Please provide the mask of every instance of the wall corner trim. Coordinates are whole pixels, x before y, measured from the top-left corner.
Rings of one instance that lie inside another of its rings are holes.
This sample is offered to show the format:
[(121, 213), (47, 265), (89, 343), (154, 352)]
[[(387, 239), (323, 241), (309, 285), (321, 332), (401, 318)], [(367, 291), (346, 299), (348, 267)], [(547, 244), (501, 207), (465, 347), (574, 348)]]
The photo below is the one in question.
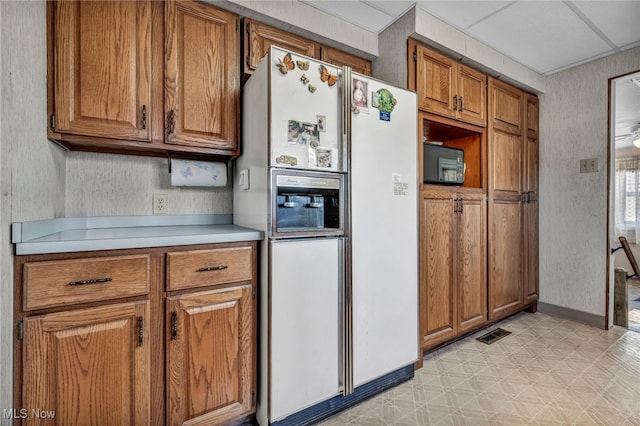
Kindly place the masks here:
[(606, 329), (605, 317), (598, 315), (586, 312), (551, 304), (545, 303), (539, 301), (537, 305), (538, 311), (539, 312), (559, 317), (592, 326), (602, 329)]

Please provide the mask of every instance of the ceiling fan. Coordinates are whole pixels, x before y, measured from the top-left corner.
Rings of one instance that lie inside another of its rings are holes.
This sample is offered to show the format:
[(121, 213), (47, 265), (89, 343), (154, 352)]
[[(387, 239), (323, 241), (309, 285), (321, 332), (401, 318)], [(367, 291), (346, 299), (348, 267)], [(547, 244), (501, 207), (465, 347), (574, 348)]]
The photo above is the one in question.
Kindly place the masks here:
[(640, 123), (637, 123), (630, 128), (631, 132), (629, 133), (618, 135), (616, 137), (616, 143), (625, 140), (630, 139), (636, 147), (640, 148)]

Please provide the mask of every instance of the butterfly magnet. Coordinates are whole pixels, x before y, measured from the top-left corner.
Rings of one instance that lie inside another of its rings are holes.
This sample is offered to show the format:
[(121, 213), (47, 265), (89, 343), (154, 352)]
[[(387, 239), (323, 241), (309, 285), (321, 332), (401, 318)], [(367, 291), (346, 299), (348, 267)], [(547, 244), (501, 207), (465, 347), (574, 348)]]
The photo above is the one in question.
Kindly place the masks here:
[(328, 69), (323, 65), (320, 65), (320, 69), (321, 79), (322, 82), (326, 82), (329, 86), (333, 86), (339, 80), (339, 76), (331, 74), (330, 73)]
[(297, 59), (296, 64), (300, 70), (306, 71), (309, 70), (309, 61), (304, 61), (298, 60)]
[(283, 59), (278, 59), (279, 63), (278, 62), (277, 66), (280, 72), (284, 75), (286, 75), (289, 71), (294, 69), (295, 68), (295, 64), (292, 58), (290, 53), (287, 53), (284, 57)]

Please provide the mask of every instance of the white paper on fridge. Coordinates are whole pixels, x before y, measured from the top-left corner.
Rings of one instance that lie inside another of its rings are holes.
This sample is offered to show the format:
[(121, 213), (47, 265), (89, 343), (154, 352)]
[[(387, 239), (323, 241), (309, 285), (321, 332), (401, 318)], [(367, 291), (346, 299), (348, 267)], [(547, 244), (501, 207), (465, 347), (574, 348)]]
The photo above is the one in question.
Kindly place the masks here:
[(216, 187), (224, 187), (227, 183), (227, 167), (225, 163), (171, 159), (171, 186), (178, 186)]

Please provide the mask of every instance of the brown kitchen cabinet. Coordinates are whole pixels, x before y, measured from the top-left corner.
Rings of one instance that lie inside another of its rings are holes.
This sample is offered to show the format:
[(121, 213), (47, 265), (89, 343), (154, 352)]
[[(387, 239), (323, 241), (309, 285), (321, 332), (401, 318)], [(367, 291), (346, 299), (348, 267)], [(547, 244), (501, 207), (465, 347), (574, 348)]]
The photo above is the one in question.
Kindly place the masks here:
[(165, 9), (165, 104), (166, 124), (165, 143), (170, 144), (226, 150), (231, 154), (239, 154), (238, 135), (239, 93), (240, 89), (238, 59), (239, 55), (238, 15), (212, 7), (205, 3), (187, 0), (168, 0)]
[(239, 115), (239, 17), (203, 2), (173, 1), (166, 2), (138, 1), (87, 2), (79, 1), (48, 2), (48, 94), (49, 138), (70, 149), (90, 151), (160, 156), (176, 153), (185, 156), (211, 155), (227, 158), (239, 155), (238, 131)]
[[(88, 252), (15, 256), (15, 287), (14, 402), (16, 407), (33, 407), (56, 412), (56, 422), (67, 425), (104, 424), (223, 424), (250, 419), (255, 411), (256, 367), (256, 284), (257, 246), (255, 242), (227, 243)], [(25, 425), (36, 421), (25, 418)], [(192, 285), (185, 284), (184, 275)]]
[[(55, 413), (55, 424), (74, 425), (93, 424), (150, 425), (150, 345), (144, 341), (148, 338), (149, 301), (140, 301), (58, 312), (25, 318), (23, 325), (24, 340), (23, 347), (23, 370), (22, 407), (38, 408), (44, 412)], [(24, 424), (40, 424), (41, 420), (29, 414)]]
[[(255, 412), (256, 366), (256, 279), (255, 266), (256, 262), (255, 245), (236, 245), (208, 249), (171, 252), (167, 253), (167, 290), (172, 291), (167, 300), (166, 323), (170, 324), (167, 342), (167, 411), (168, 423), (172, 425), (193, 424), (220, 424), (235, 419), (245, 417)], [(207, 289), (211, 290), (193, 293), (193, 289)]]
[(53, 61), (54, 100), (55, 115), (51, 115), (51, 126), (57, 133), (151, 142), (150, 117), (152, 84), (151, 65), (151, 1), (91, 2), (60, 1), (51, 4), (53, 11), (53, 51), (48, 52)]
[(369, 76), (371, 75), (371, 61), (347, 53), (327, 46), (320, 46), (320, 59), (324, 61), (340, 67), (343, 66), (350, 66), (354, 72)]
[(168, 424), (174, 425), (195, 424), (223, 424), (231, 420), (248, 416), (255, 411), (256, 365), (255, 331), (256, 313), (254, 287), (250, 284), (225, 289), (171, 296), (167, 300), (167, 322), (171, 324), (170, 336), (167, 346), (167, 396)]
[(422, 193), (420, 232), (420, 331), (422, 339), (421, 347), (427, 349), (450, 340), (468, 331), (483, 325), (487, 319), (486, 254), (486, 196), (482, 193), (426, 189)]
[(539, 293), (539, 247), (538, 238), (539, 234), (538, 195), (538, 158), (539, 146), (538, 142), (539, 112), (539, 101), (536, 96), (527, 94), (526, 99), (527, 111), (526, 115), (527, 133), (524, 153), (523, 170), (523, 244), (523, 258), (525, 298), (525, 303), (537, 302)]
[[(489, 204), (488, 209), (489, 221), (489, 254), (488, 259), (489, 275), (489, 319), (497, 319), (522, 309), (527, 303), (529, 289), (525, 287), (526, 271), (537, 276), (537, 272), (530, 269), (538, 260), (526, 258), (533, 248), (527, 248), (524, 241), (531, 242), (534, 237), (537, 243), (537, 230), (529, 228), (530, 235), (525, 237), (526, 222), (537, 223), (536, 213), (531, 209), (522, 208), (527, 197), (525, 189), (530, 176), (532, 185), (537, 185), (537, 143), (532, 144), (536, 151), (531, 160), (536, 166), (529, 169), (527, 152), (530, 148), (526, 122), (527, 98), (524, 92), (504, 82), (489, 77), (489, 172)], [(532, 299), (538, 297), (532, 294)]]
[(486, 75), (453, 59), (432, 50), (420, 44), (410, 40), (409, 49), (413, 49), (414, 60), (410, 69), (409, 84), (410, 88), (416, 90), (418, 95), (418, 106), (421, 110), (484, 127), (487, 119), (486, 112)]
[(271, 46), (276, 46), (289, 51), (327, 62), (340, 67), (349, 66), (356, 72), (367, 75), (371, 75), (371, 61), (350, 54), (330, 47), (319, 44), (311, 40), (248, 18), (243, 18), (244, 35), (243, 48), (244, 66), (243, 70), (245, 79), (251, 75)]
[(244, 73), (246, 75), (252, 74), (271, 46), (276, 46), (289, 51), (310, 57), (315, 57), (316, 44), (312, 41), (280, 29), (262, 23), (249, 18), (243, 18), (243, 26), (245, 30), (243, 43)]

